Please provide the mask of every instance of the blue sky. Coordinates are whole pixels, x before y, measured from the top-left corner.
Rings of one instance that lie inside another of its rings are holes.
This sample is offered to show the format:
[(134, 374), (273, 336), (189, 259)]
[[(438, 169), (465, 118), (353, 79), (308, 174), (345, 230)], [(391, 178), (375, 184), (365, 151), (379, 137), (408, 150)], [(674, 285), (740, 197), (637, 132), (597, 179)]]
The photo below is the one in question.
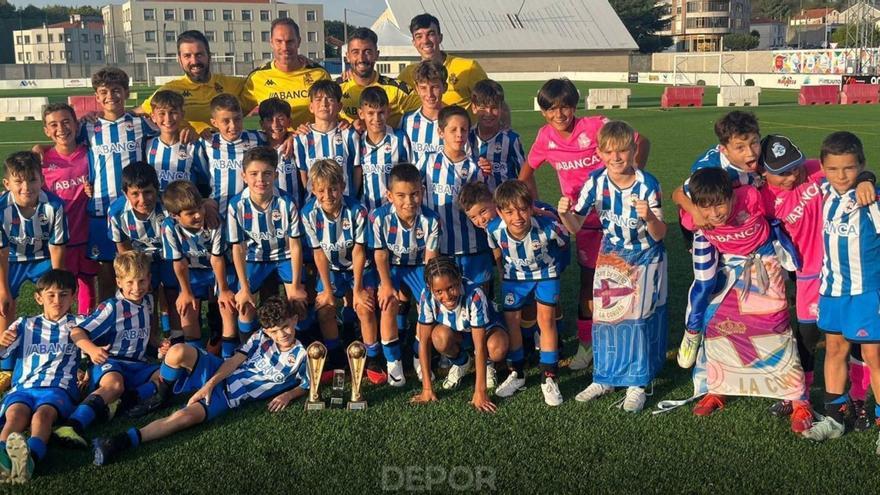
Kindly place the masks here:
[[(369, 26), (385, 8), (385, 0), (357, 0), (355, 9), (351, 9), (353, 1), (349, 0), (305, 0), (301, 3), (315, 3), (324, 4), (325, 19), (334, 19), (343, 20), (343, 8), (348, 8), (349, 24)], [(31, 4), (40, 7), (48, 5), (66, 5), (70, 6), (91, 5), (97, 8), (108, 3), (124, 3), (120, 0), (95, 2), (87, 0), (9, 0), (10, 4), (22, 7)], [(287, 1), (283, 3), (298, 3), (294, 1)]]

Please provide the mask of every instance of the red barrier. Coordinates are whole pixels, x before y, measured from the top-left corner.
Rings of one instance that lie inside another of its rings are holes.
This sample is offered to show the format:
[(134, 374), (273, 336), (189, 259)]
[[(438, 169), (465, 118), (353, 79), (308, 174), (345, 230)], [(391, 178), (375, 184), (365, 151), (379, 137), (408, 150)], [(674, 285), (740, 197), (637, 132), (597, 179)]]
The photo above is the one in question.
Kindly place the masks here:
[(799, 94), (798, 101), (799, 105), (834, 105), (839, 103), (839, 88), (835, 85), (816, 85), (814, 86), (802, 86)]
[(704, 88), (697, 86), (678, 86), (674, 87), (666, 87), (661, 98), (661, 108), (682, 107), (702, 107), (703, 103)]
[(92, 112), (100, 112), (101, 108), (94, 95), (90, 95), (86, 96), (68, 96), (68, 103), (74, 110), (78, 118)]
[(843, 86), (843, 91), (840, 92), (840, 104), (877, 104), (880, 100), (880, 84), (849, 84)]

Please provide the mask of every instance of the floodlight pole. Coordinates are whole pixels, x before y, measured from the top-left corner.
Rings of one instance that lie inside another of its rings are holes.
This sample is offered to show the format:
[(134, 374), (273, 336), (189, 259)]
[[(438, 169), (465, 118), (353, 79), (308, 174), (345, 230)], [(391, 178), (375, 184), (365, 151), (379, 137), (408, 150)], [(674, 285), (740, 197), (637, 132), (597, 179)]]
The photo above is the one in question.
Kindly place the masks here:
[(347, 51), (348, 32), (347, 29), (348, 24), (347, 21), (347, 10), (349, 9), (343, 8), (343, 44), (340, 48), (341, 70), (341, 77), (345, 80), (346, 64), (345, 54), (342, 47), (345, 46)]

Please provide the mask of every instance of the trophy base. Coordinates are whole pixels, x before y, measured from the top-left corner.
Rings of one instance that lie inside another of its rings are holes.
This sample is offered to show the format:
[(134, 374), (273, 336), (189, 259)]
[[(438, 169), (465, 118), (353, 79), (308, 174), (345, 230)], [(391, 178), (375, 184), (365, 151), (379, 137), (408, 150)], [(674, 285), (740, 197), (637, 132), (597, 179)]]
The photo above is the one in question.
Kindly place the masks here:
[(325, 408), (325, 403), (321, 401), (317, 402), (313, 402), (307, 401), (305, 404), (305, 410), (308, 411), (315, 411), (324, 410)]
[(333, 397), (331, 398), (330, 399), (329, 404), (331, 408), (344, 408), (345, 404), (344, 403), (344, 399), (340, 397)]
[(347, 409), (355, 411), (359, 410), (363, 410), (367, 408), (367, 402), (365, 401), (349, 401), (347, 404)]

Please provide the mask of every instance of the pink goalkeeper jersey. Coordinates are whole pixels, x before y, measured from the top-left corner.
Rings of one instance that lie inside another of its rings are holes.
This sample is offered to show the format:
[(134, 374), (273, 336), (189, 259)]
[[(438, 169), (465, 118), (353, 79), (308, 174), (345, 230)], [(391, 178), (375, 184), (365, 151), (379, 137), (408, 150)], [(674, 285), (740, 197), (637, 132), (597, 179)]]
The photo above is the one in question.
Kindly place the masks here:
[[(721, 253), (745, 256), (753, 253), (768, 240), (770, 233), (770, 228), (767, 220), (763, 201), (758, 190), (751, 186), (742, 186), (733, 190), (734, 196), (733, 208), (725, 225), (702, 231), (709, 243)], [(691, 216), (686, 212), (682, 212), (682, 224), (690, 231), (696, 230)]]
[(790, 191), (772, 186), (767, 182), (760, 191), (767, 212), (782, 222), (784, 229), (791, 239), (800, 256), (802, 265), (798, 275), (803, 276), (819, 275), (823, 260), (823, 200), (820, 185), (825, 176), (819, 160), (807, 160), (804, 164), (806, 175), (806, 181)]
[(608, 119), (601, 116), (576, 118), (572, 132), (567, 138), (560, 136), (558, 132), (549, 125), (544, 125), (539, 131), (528, 155), (528, 163), (533, 169), (537, 169), (547, 162), (557, 171), (561, 192), (573, 202), (578, 200), (581, 189), (592, 172), (604, 165), (597, 153), (598, 137), (598, 132)]
[(46, 191), (54, 193), (63, 201), (65, 215), (67, 219), (70, 239), (67, 246), (74, 246), (84, 244), (88, 241), (88, 224), (86, 210), (88, 199), (85, 193), (84, 185), (88, 180), (88, 147), (81, 145), (70, 155), (66, 156), (59, 153), (53, 148), (44, 152), (42, 169), (45, 182), (43, 187)]

